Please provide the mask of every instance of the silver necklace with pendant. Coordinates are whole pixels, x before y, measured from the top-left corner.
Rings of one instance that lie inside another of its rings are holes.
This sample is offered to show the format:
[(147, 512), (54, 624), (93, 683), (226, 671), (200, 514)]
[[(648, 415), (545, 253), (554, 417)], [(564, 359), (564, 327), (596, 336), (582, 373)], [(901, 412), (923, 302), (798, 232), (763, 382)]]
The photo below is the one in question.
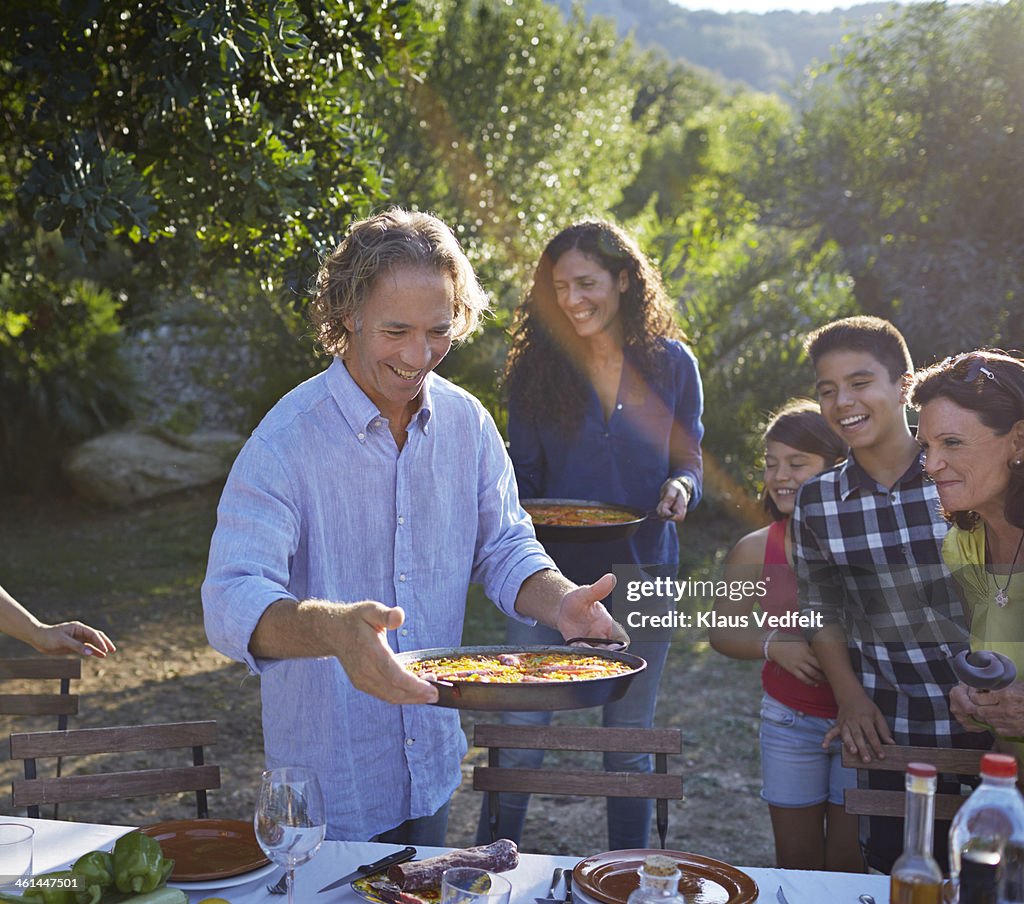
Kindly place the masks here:
[(997, 578), (993, 574), (993, 579), (996, 585), (997, 591), (994, 600), (997, 606), (1001, 608), (1005, 607), (1009, 601), (1009, 597), (1007, 593), (1008, 588), (1013, 576), (1013, 568), (1016, 563), (1022, 547), (1024, 544), (1024, 532), (1022, 532), (1021, 538), (1018, 544), (1013, 558), (1010, 564), (1008, 573), (1006, 583), (1003, 587), (999, 586)]

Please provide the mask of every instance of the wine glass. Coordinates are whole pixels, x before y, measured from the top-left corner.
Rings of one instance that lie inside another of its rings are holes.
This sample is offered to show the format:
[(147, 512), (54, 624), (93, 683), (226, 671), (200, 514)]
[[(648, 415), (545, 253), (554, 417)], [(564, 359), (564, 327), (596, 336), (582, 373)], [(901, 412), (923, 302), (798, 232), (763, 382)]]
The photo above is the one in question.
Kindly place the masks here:
[(322, 792), (315, 772), (307, 767), (285, 766), (263, 772), (254, 821), (255, 833), (261, 848), (273, 862), (286, 869), (287, 904), (294, 904), (294, 876), (295, 868), (311, 859), (321, 846), (326, 833), (326, 818)]

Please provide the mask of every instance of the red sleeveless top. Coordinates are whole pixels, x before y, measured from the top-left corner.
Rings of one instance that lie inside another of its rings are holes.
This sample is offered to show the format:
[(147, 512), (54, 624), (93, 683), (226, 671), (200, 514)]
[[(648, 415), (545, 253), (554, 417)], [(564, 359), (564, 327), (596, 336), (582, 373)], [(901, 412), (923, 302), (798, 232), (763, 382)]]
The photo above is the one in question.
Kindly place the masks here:
[[(768, 530), (762, 577), (767, 583), (768, 592), (761, 600), (761, 607), (768, 615), (781, 616), (790, 611), (799, 611), (796, 577), (785, 556), (785, 538), (790, 520), (784, 519), (772, 523)], [(762, 685), (765, 693), (789, 707), (805, 714), (833, 719), (837, 713), (837, 705), (830, 685), (826, 682), (814, 687), (805, 684), (780, 666), (770, 660), (765, 662), (762, 671)], [(802, 636), (799, 628), (782, 628), (779, 632)]]

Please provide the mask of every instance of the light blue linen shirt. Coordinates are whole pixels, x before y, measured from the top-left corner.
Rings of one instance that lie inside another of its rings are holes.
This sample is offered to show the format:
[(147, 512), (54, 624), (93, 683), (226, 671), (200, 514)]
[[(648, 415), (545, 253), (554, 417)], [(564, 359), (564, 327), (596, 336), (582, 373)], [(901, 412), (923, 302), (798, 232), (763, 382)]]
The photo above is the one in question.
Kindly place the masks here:
[(431, 372), (400, 453), (384, 418), (337, 358), (327, 370), (298, 386), (276, 404), (243, 447), (224, 486), (202, 594), (206, 629), (211, 645), (260, 674), (266, 765), (308, 765), (317, 771), (327, 802), (329, 839), (365, 840), (406, 820), (435, 813), (461, 781), (460, 761), (468, 749), (457, 711), (424, 705), (396, 706), (354, 689), (336, 658), (256, 660), (249, 651), (250, 638), (264, 611), (277, 600), (375, 601), (404, 607), (406, 622), (387, 638), (396, 651), (460, 645), (469, 582), (481, 582), (488, 596), (510, 617), (521, 583), (536, 571), (555, 567), (538, 542), (519, 502), (512, 466), (492, 419), (474, 397)]

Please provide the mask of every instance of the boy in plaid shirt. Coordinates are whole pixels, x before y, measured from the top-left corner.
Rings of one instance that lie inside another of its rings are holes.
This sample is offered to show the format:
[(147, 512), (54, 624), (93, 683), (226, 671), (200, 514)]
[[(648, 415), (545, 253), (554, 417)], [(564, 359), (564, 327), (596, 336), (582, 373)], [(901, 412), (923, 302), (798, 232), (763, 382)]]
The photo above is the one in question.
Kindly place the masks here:
[[(947, 529), (935, 489), (923, 470), (920, 448), (906, 420), (907, 396), (913, 368), (905, 340), (892, 324), (879, 318), (860, 316), (832, 322), (811, 334), (804, 345), (815, 367), (817, 393), (822, 414), (851, 450), (846, 462), (806, 482), (800, 490), (793, 519), (794, 556), (802, 614), (812, 616), (819, 627), (808, 638), (835, 693), (839, 709), (833, 734), (866, 763), (884, 755), (884, 744), (972, 748), (988, 738), (966, 732), (949, 712), (948, 693), (958, 683), (949, 662), (967, 644), (968, 636), (962, 605), (942, 563), (941, 545)], [(887, 873), (902, 849), (902, 820), (871, 818), (864, 846), (868, 865)], [(903, 778), (898, 773), (870, 774), (870, 787), (902, 788)], [(945, 863), (945, 831), (935, 832), (938, 862)]]

